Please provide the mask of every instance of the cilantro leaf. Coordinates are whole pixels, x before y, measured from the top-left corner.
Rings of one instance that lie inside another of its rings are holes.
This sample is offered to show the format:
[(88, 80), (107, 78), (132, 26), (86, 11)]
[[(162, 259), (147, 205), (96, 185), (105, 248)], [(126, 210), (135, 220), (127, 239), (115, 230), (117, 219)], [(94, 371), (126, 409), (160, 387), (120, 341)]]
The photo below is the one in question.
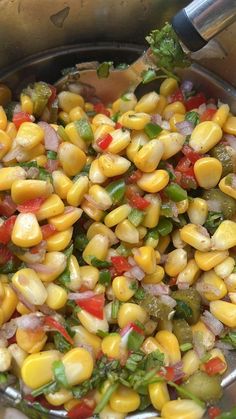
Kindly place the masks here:
[(221, 337), (221, 341), (222, 341), (229, 344), (234, 348), (236, 349), (236, 332), (232, 332), (234, 331), (227, 333), (222, 339)]

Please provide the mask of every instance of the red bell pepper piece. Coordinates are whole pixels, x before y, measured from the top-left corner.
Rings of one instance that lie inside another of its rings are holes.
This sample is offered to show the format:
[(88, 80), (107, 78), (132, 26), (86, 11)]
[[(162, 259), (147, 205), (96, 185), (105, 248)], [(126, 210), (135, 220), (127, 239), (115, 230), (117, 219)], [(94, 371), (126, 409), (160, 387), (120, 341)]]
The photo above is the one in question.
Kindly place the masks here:
[(53, 225), (49, 224), (44, 224), (46, 225), (41, 226), (42, 236), (43, 234), (43, 240), (46, 240), (53, 235), (57, 231), (55, 227)]
[(13, 258), (15, 256), (12, 253), (6, 246), (0, 245), (0, 265), (3, 265)]
[(13, 115), (13, 119), (12, 120), (16, 127), (17, 128), (21, 127), (19, 126), (24, 122), (32, 122), (31, 115), (25, 112), (18, 112)]
[(194, 151), (190, 146), (186, 145), (184, 145), (181, 151), (190, 161), (190, 162), (194, 164), (196, 161), (203, 157), (200, 153)]
[(147, 208), (150, 204), (150, 202), (144, 198), (142, 197), (137, 193), (132, 190), (132, 188), (127, 188), (126, 192), (126, 196), (130, 203), (130, 205), (138, 209), (143, 210)]
[(208, 411), (208, 415), (210, 419), (215, 419), (221, 415), (221, 409), (218, 407), (212, 406), (210, 407), (209, 407)]
[(55, 100), (57, 95), (57, 91), (56, 87), (50, 84), (48, 84), (48, 88), (49, 87), (51, 91), (51, 95), (48, 100), (48, 105), (51, 105), (54, 101)]
[(111, 257), (111, 261), (118, 275), (120, 275), (125, 272), (130, 270), (132, 267), (129, 263), (125, 257), (121, 256), (113, 256), (115, 257)]
[(158, 372), (158, 376), (159, 375), (163, 377), (168, 381), (174, 381), (175, 375), (174, 367), (169, 366), (171, 367), (166, 366), (162, 371), (162, 369)]
[(110, 112), (101, 102), (97, 102), (99, 103), (94, 104), (94, 110), (97, 114), (101, 113), (99, 114), (103, 114), (109, 117), (110, 117)]
[(16, 207), (16, 205), (13, 201), (10, 195), (6, 195), (5, 198), (4, 196), (0, 202), (0, 215), (3, 216), (9, 217), (15, 213), (17, 205)]
[(95, 403), (90, 403), (86, 402), (86, 399), (82, 399), (79, 403), (72, 408), (68, 413), (68, 418), (73, 419), (86, 419), (92, 417), (95, 405)]
[(203, 113), (200, 117), (200, 122), (208, 121), (212, 120), (213, 117), (216, 112), (216, 109), (214, 109), (208, 108), (210, 109), (206, 109), (205, 113), (204, 111)]
[(74, 342), (72, 338), (68, 333), (66, 330), (57, 320), (50, 316), (45, 316), (44, 319), (44, 324), (50, 328), (51, 328), (57, 331), (72, 345), (74, 345)]
[(182, 91), (180, 88), (178, 89), (171, 95), (170, 94), (169, 101), (171, 103), (178, 101), (183, 102), (184, 102), (184, 96)]
[(218, 357), (214, 357), (204, 364), (204, 368), (206, 372), (209, 376), (215, 375), (224, 371), (226, 364)]
[(202, 92), (200, 92), (186, 100), (185, 105), (187, 111), (189, 111), (196, 108), (199, 108), (200, 105), (204, 103), (206, 103), (206, 98), (204, 93)]
[(18, 211), (22, 213), (28, 213), (26, 212), (36, 213), (40, 208), (45, 199), (46, 198), (33, 198), (35, 199), (28, 200), (23, 203), (18, 205), (17, 208)]
[(76, 300), (76, 304), (82, 309), (83, 309), (95, 317), (96, 317), (102, 320), (104, 316), (104, 309), (105, 299), (104, 294), (98, 294), (94, 296), (93, 297)]
[(118, 122), (116, 122), (115, 127), (115, 129), (119, 129), (122, 128), (122, 124)]
[(142, 334), (142, 335), (144, 334), (144, 330), (136, 324), (132, 322), (129, 323), (124, 327), (120, 330), (120, 335), (122, 336), (127, 335), (125, 334), (131, 331), (134, 331), (138, 333), (138, 334)]
[(102, 150), (106, 150), (109, 146), (111, 143), (113, 139), (111, 135), (108, 133), (107, 133), (97, 140), (97, 144)]
[(17, 216), (11, 216), (11, 217), (4, 221), (4, 222), (0, 227), (0, 243), (5, 244), (6, 244), (11, 240), (11, 236), (12, 232)]

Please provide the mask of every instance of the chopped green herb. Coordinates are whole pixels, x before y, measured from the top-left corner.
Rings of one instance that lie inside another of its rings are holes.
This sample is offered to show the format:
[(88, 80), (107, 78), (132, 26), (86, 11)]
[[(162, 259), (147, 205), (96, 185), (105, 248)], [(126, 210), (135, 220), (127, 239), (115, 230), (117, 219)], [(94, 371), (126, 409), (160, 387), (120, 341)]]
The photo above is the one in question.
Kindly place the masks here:
[(107, 332), (101, 331), (103, 330), (98, 330), (96, 334), (98, 334), (96, 335), (102, 338), (107, 337), (105, 336), (109, 336), (109, 333)]
[(139, 300), (143, 300), (145, 297), (146, 292), (145, 291), (142, 287), (139, 287), (135, 293), (134, 296), (135, 299)]
[(129, 64), (125, 63), (120, 63), (118, 64), (117, 64), (115, 68), (118, 70), (123, 70), (128, 68), (129, 66)]
[(177, 303), (175, 307), (175, 317), (178, 318), (182, 318), (186, 320), (187, 320), (192, 316), (193, 312), (190, 306), (184, 301), (176, 299), (176, 303)]
[(139, 350), (144, 340), (144, 335), (143, 335), (139, 333), (134, 330), (132, 330), (129, 334), (128, 338), (127, 347), (130, 350), (135, 351)]
[(217, 419), (235, 419), (236, 417), (236, 407), (233, 407), (231, 411), (229, 412), (225, 412), (223, 413), (219, 416), (217, 416)]
[(217, 212), (213, 211), (209, 211), (207, 217), (206, 222), (205, 220), (204, 226), (209, 232), (212, 236), (216, 230), (224, 219), (223, 213), (220, 211)]
[(236, 349), (236, 332), (233, 331), (231, 332), (232, 331), (228, 332), (222, 339), (221, 337), (221, 341), (222, 341), (229, 344), (234, 348)]
[(47, 158), (51, 160), (57, 160), (57, 152), (49, 150), (47, 152)]
[(38, 179), (41, 180), (46, 181), (50, 181), (50, 183), (54, 182), (52, 181), (52, 177), (51, 173), (48, 172), (45, 168), (41, 167), (39, 167), (39, 174)]
[(190, 111), (185, 114), (185, 120), (190, 122), (192, 123), (194, 127), (200, 122), (199, 114), (197, 112), (193, 111)]
[(111, 284), (111, 275), (109, 270), (105, 269), (99, 272), (99, 278), (98, 283), (107, 287), (108, 286)]
[(54, 361), (52, 365), (53, 374), (55, 378), (56, 381), (60, 387), (68, 389), (69, 387), (68, 381), (66, 376), (65, 369), (63, 362), (60, 360), (56, 361)]
[(92, 265), (93, 266), (97, 268), (107, 268), (111, 266), (112, 265), (111, 263), (107, 261), (103, 261), (93, 256), (92, 255), (90, 260)]
[(63, 337), (61, 333), (57, 332), (55, 332), (53, 337), (54, 343), (56, 348), (59, 352), (64, 353), (68, 352), (71, 348), (72, 350), (72, 345)]
[(114, 300), (112, 303), (111, 311), (111, 315), (112, 319), (117, 319), (118, 314), (120, 306), (120, 304), (119, 300)]
[(75, 249), (76, 249), (82, 252), (85, 248), (89, 241), (87, 237), (84, 233), (77, 233), (79, 234), (75, 236), (74, 243)]
[(119, 255), (127, 257), (131, 255), (132, 253), (130, 249), (129, 248), (125, 248), (127, 247), (122, 243), (116, 248), (116, 252), (117, 251)]
[(8, 373), (5, 373), (1, 372), (0, 375), (0, 385), (5, 384), (8, 382)]
[(110, 72), (110, 68), (113, 66), (113, 62), (111, 61), (107, 61), (109, 62), (104, 62), (100, 64), (99, 65), (97, 69), (97, 74), (99, 78), (106, 78), (108, 77)]
[(150, 139), (154, 139), (155, 138), (161, 133), (162, 129), (159, 125), (151, 122), (150, 122), (146, 124), (144, 128), (144, 131)]
[(111, 396), (116, 390), (118, 387), (119, 383), (114, 383), (110, 385), (101, 399), (98, 403), (94, 411), (95, 414), (99, 413), (102, 411), (109, 401)]
[(185, 398), (186, 397), (193, 400), (193, 401), (201, 407), (203, 408), (205, 407), (205, 403), (203, 402), (194, 395), (194, 394), (178, 385), (175, 383), (171, 381), (168, 381), (168, 385), (175, 388), (181, 396)]
[(117, 122), (120, 115), (120, 112), (116, 112), (115, 114), (111, 116), (111, 118), (113, 122)]
[(51, 382), (36, 389), (31, 392), (31, 395), (34, 397), (38, 397), (39, 395), (53, 393), (59, 389), (58, 383), (55, 381), (51, 381)]
[(122, 100), (126, 102), (130, 101), (130, 99), (128, 95), (130, 94), (126, 93), (124, 94), (120, 97), (121, 99)]
[(156, 70), (149, 68), (151, 69), (145, 70), (141, 73), (142, 81), (143, 84), (147, 84), (157, 79), (158, 77)]

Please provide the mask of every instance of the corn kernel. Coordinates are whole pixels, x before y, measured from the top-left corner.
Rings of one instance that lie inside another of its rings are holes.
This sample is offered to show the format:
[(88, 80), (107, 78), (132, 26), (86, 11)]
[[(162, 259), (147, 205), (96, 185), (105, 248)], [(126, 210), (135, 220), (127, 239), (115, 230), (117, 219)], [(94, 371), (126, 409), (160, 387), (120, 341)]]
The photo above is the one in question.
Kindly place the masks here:
[(17, 133), (16, 138), (16, 143), (22, 147), (27, 150), (30, 150), (42, 142), (44, 138), (44, 132), (42, 128), (38, 125), (32, 122), (23, 122), (20, 126)]
[(207, 218), (208, 212), (208, 207), (207, 203), (204, 199), (200, 198), (196, 197), (198, 198), (193, 198), (193, 199), (189, 204), (187, 212), (189, 218), (191, 223), (203, 225), (205, 222)]
[(12, 140), (8, 134), (2, 130), (0, 128), (0, 161), (10, 149), (12, 144)]
[(171, 235), (172, 239), (172, 242), (175, 248), (178, 249), (176, 248), (180, 249), (185, 247), (186, 245), (187, 244), (183, 242), (180, 237), (180, 232), (177, 228), (177, 230), (173, 231)]
[(131, 286), (134, 281), (134, 280), (131, 279), (124, 276), (118, 276), (113, 279), (112, 284), (112, 289), (116, 298), (120, 301), (125, 302), (129, 300), (135, 293), (135, 289), (132, 289)]
[(104, 332), (108, 332), (109, 327), (107, 319), (105, 315), (105, 310), (104, 312), (103, 319), (99, 319), (99, 318), (93, 316), (89, 313), (84, 310), (80, 310), (77, 314), (79, 320), (83, 327), (90, 332), (90, 333), (95, 334), (99, 331), (97, 330), (101, 330)]
[(135, 244), (139, 242), (139, 233), (138, 231), (129, 220), (126, 219), (118, 224), (117, 225), (115, 231), (116, 236), (119, 240), (124, 241), (128, 243), (133, 243)]
[(133, 248), (134, 259), (138, 266), (147, 274), (152, 274), (155, 272), (156, 268), (156, 257), (154, 249), (150, 246), (142, 246), (137, 249)]
[(65, 370), (65, 374), (68, 382), (70, 386), (77, 385), (89, 379), (92, 373), (93, 369), (93, 359), (90, 353), (86, 350), (82, 348), (74, 348), (69, 351), (63, 356), (62, 360)]
[(222, 166), (221, 162), (217, 159), (212, 157), (203, 157), (195, 162), (194, 167), (194, 173), (198, 183), (200, 187), (204, 188), (205, 189), (210, 189), (216, 186), (218, 183), (221, 177), (222, 171)]
[(203, 418), (204, 413), (205, 409), (195, 402), (195, 401), (187, 399), (176, 399), (178, 400), (173, 400), (166, 403), (162, 409), (161, 414), (163, 419), (199, 419)]
[(137, 112), (131, 110), (126, 112), (121, 116), (119, 117), (118, 122), (120, 123), (126, 128), (133, 130), (140, 130), (144, 129), (145, 125), (150, 122), (151, 118), (149, 114), (141, 112), (137, 113)]
[(81, 170), (84, 166), (86, 162), (86, 156), (84, 152), (78, 147), (68, 142), (64, 142), (60, 144), (58, 151), (58, 158), (66, 175), (70, 176), (74, 176), (81, 171)]
[(185, 115), (180, 113), (176, 113), (169, 119), (169, 123), (170, 125), (171, 131), (178, 132), (178, 128), (176, 126), (177, 123), (182, 122), (185, 120)]
[(232, 221), (228, 220), (223, 220), (215, 232), (212, 237), (212, 249), (215, 250), (227, 250), (232, 247), (236, 246), (236, 223)]
[(3, 323), (2, 319), (5, 323), (6, 322), (11, 318), (16, 308), (18, 301), (16, 294), (8, 284), (4, 284), (4, 287), (5, 297), (3, 300), (1, 304), (1, 308), (0, 313), (1, 313), (0, 320), (0, 324)]
[(73, 326), (72, 329), (75, 334), (73, 338), (74, 341), (76, 346), (79, 346), (83, 344), (86, 344), (92, 347), (95, 356), (97, 357), (97, 356), (100, 352), (101, 348), (101, 344), (102, 340), (97, 336), (96, 335), (91, 333), (82, 326), (78, 325), (79, 326)]
[(196, 249), (204, 252), (210, 250), (211, 245), (211, 241), (208, 233), (206, 229), (200, 225), (194, 224), (186, 224), (180, 231), (180, 236), (182, 240)]
[(227, 290), (226, 286), (224, 282), (221, 278), (217, 276), (214, 270), (210, 270), (210, 271), (204, 273), (201, 277), (201, 282), (202, 284), (207, 286), (212, 287), (212, 292), (211, 290), (202, 293), (205, 298), (209, 301), (211, 301), (218, 300), (222, 298), (227, 294)]
[(16, 341), (18, 346), (26, 352), (29, 353), (37, 353), (41, 350), (42, 350), (45, 344), (47, 339), (47, 335), (45, 334), (44, 330), (40, 329), (24, 329), (18, 328), (16, 332)]
[(118, 155), (112, 154), (103, 154), (98, 158), (99, 166), (104, 176), (108, 177), (112, 177), (121, 175), (125, 173), (129, 168), (131, 164), (127, 159)]
[(47, 198), (42, 204), (39, 209), (36, 213), (36, 218), (37, 216), (38, 221), (42, 221), (50, 217), (52, 217), (56, 216), (60, 214), (64, 211), (64, 206), (63, 202), (57, 194), (53, 194)]
[(184, 114), (186, 113), (186, 109), (183, 103), (179, 101), (177, 101), (172, 103), (171, 103), (166, 106), (163, 112), (163, 117), (165, 120), (169, 120), (175, 113)]
[(54, 252), (47, 252), (45, 256), (44, 260), (42, 264), (44, 265), (46, 269), (41, 272), (37, 272), (40, 279), (44, 282), (51, 282), (53, 281), (65, 270), (67, 262), (67, 259), (64, 253), (56, 251), (52, 251)]
[(37, 305), (43, 305), (46, 300), (47, 296), (47, 292), (42, 282), (39, 278), (35, 271), (32, 269), (27, 268), (23, 268), (18, 271), (14, 274), (12, 278), (12, 282), (16, 288), (26, 299), (28, 301), (32, 304)]
[(210, 304), (210, 312), (219, 320), (225, 325), (231, 328), (235, 328), (236, 326), (236, 305), (225, 301), (221, 301), (220, 300), (216, 301), (211, 301)]
[(22, 213), (17, 216), (13, 229), (11, 236), (11, 239), (14, 244), (21, 247), (28, 247), (35, 246), (42, 241), (42, 233), (36, 217), (33, 213)]
[(67, 301), (67, 293), (65, 289), (58, 285), (53, 283), (49, 283), (46, 287), (47, 293), (46, 305), (50, 308), (54, 310), (58, 310), (65, 306), (65, 305)]
[(236, 273), (232, 272), (234, 273), (232, 273), (226, 278), (224, 280), (226, 286), (228, 291), (232, 292), (236, 291)]
[(32, 179), (28, 180), (15, 180), (12, 185), (11, 190), (11, 196), (13, 200), (16, 204), (21, 204), (25, 201), (37, 198), (46, 198), (50, 195), (52, 194), (53, 190), (52, 185), (48, 182), (40, 180), (35, 180)]
[(5, 130), (7, 126), (7, 117), (3, 107), (1, 105), (0, 107), (0, 128), (1, 130)]
[(228, 277), (232, 272), (235, 266), (235, 262), (234, 258), (229, 256), (229, 257), (226, 258), (220, 263), (215, 266), (214, 269), (216, 273), (219, 277), (224, 278)]
[(165, 170), (156, 170), (151, 173), (144, 173), (140, 179), (138, 180), (137, 185), (143, 190), (147, 192), (153, 193), (157, 193), (158, 192), (166, 187), (169, 181), (169, 175), (167, 171)]
[(185, 268), (179, 274), (177, 278), (177, 284), (180, 284), (181, 286), (181, 283), (186, 284), (186, 283), (190, 285), (191, 285), (196, 282), (200, 274), (200, 270), (197, 264), (194, 259), (190, 259), (187, 264)]
[(166, 330), (160, 330), (155, 336), (155, 338), (160, 345), (166, 350), (169, 356), (169, 358), (170, 364), (174, 364), (180, 361), (181, 359), (181, 354), (178, 341), (175, 335), (172, 333)]
[(80, 269), (80, 273), (81, 277), (82, 285), (89, 289), (94, 289), (98, 281), (99, 277), (99, 273), (98, 269), (92, 266), (81, 266)]
[(99, 222), (94, 222), (94, 223), (90, 225), (89, 229), (87, 231), (87, 237), (89, 240), (97, 234), (101, 234), (107, 237), (109, 241), (110, 245), (116, 244), (117, 243), (117, 239), (113, 231), (105, 225)]
[(54, 393), (49, 393), (45, 395), (45, 397), (48, 402), (49, 403), (54, 406), (60, 406), (65, 403), (73, 399), (73, 395), (72, 392), (64, 388), (61, 388), (61, 389), (57, 391)]
[(232, 198), (236, 199), (236, 191), (230, 181), (228, 184), (227, 180), (231, 178), (231, 176), (233, 181), (235, 175), (234, 174), (230, 174), (228, 175), (222, 179), (221, 180), (219, 183), (219, 187), (221, 191), (227, 195), (231, 196)]
[(35, 389), (44, 385), (50, 382), (53, 378), (52, 366), (53, 362), (60, 359), (60, 352), (53, 350), (48, 350), (50, 351), (45, 351), (34, 354), (29, 355), (24, 361), (21, 370), (22, 378), (25, 384), (31, 388)]
[(59, 170), (54, 170), (52, 174), (53, 184), (54, 190), (57, 195), (62, 199), (66, 199), (69, 191), (73, 186), (73, 182), (61, 171)]
[(169, 245), (171, 240), (169, 235), (162, 237), (160, 237), (156, 250), (161, 254), (165, 253), (165, 252)]
[(114, 113), (121, 112), (122, 114), (130, 110), (133, 110), (135, 107), (137, 103), (137, 99), (134, 93), (129, 92), (125, 94), (125, 101), (122, 97), (117, 99), (112, 105), (112, 109)]
[(160, 283), (163, 279), (165, 274), (165, 272), (162, 266), (157, 265), (154, 272), (150, 274), (145, 275), (144, 280), (143, 278), (142, 283), (147, 284), (156, 284)]
[(69, 113), (68, 115), (68, 113), (64, 111), (60, 111), (58, 115), (58, 122), (59, 120), (61, 124), (65, 126), (66, 125), (70, 123)]
[(73, 207), (65, 207), (65, 209), (64, 213), (48, 219), (49, 224), (53, 225), (56, 229), (58, 231), (63, 231), (73, 226), (76, 222), (81, 217), (82, 213), (82, 209)]
[(136, 321), (140, 321), (141, 323), (145, 323), (145, 322), (148, 318), (146, 311), (143, 308), (136, 304), (132, 303), (124, 303), (120, 308), (118, 314), (118, 324), (120, 328), (126, 327), (125, 326), (129, 323), (131, 323)]
[(183, 249), (176, 249), (174, 250), (168, 254), (167, 260), (164, 267), (165, 267), (165, 271), (169, 276), (174, 277), (184, 270), (187, 264), (187, 252)]
[(227, 118), (227, 119), (223, 126), (223, 131), (226, 133), (231, 135), (235, 135), (236, 133), (236, 117), (231, 115)]
[(145, 214), (144, 218), (142, 222), (142, 225), (149, 228), (153, 228), (157, 226), (159, 220), (161, 207), (161, 201), (158, 195), (147, 194), (144, 198), (150, 202), (150, 203), (146, 210), (145, 209)]
[(84, 151), (86, 150), (86, 144), (84, 140), (81, 137), (75, 123), (73, 122), (69, 123), (65, 126), (65, 131), (71, 143), (79, 148)]
[(17, 130), (14, 123), (12, 122), (8, 122), (7, 126), (5, 131), (7, 135), (12, 139), (10, 140), (14, 140), (17, 134)]
[(142, 345), (141, 349), (146, 353), (144, 354), (149, 354), (157, 350), (161, 352), (164, 356), (164, 365), (167, 366), (169, 365), (169, 356), (165, 348), (160, 345), (157, 340), (153, 337), (150, 337), (146, 338)]
[(101, 348), (104, 355), (108, 356), (108, 358), (119, 359), (121, 355), (121, 336), (117, 333), (113, 333), (103, 338), (101, 345)]
[(136, 154), (134, 158), (134, 164), (135, 164), (137, 168), (146, 173), (150, 173), (154, 171), (157, 167), (162, 157), (163, 153), (163, 146), (161, 142), (155, 139), (150, 141), (141, 148)]
[(161, 410), (166, 403), (170, 400), (169, 392), (168, 391), (167, 384), (164, 382), (158, 382), (153, 384), (149, 384), (148, 389), (149, 394), (151, 402), (155, 409), (160, 410)]
[(230, 109), (228, 105), (229, 104), (222, 104), (217, 110), (213, 116), (212, 119), (212, 121), (216, 123), (222, 128), (224, 125), (228, 117)]
[(189, 145), (196, 151), (202, 154), (206, 153), (211, 149), (221, 140), (222, 136), (222, 131), (219, 125), (216, 123), (212, 121), (204, 121), (197, 125), (194, 129), (192, 133), (190, 138)]
[(78, 94), (67, 91), (63, 91), (58, 94), (59, 106), (59, 108), (68, 113), (74, 108), (77, 106), (84, 107), (84, 101), (83, 97)]
[(228, 257), (228, 251), (226, 250), (224, 251), (216, 251), (204, 252), (196, 251), (194, 256), (196, 262), (200, 269), (207, 271), (211, 270), (213, 268), (223, 261)]
[(91, 258), (94, 257), (101, 260), (105, 260), (107, 255), (109, 242), (107, 237), (102, 236), (101, 234), (97, 234), (91, 239), (85, 248), (83, 252), (83, 258), (88, 264), (92, 264), (91, 262)]
[(88, 119), (87, 115), (81, 107), (82, 106), (76, 106), (70, 110), (69, 113), (69, 117), (71, 122), (77, 121), (83, 118), (84, 118)]
[[(209, 350), (214, 346), (215, 340), (215, 336), (202, 321), (198, 321), (195, 325), (191, 326), (192, 331), (193, 335), (193, 339), (198, 341), (200, 340), (205, 350)], [(212, 301), (210, 304), (211, 305)]]
[(137, 410), (140, 404), (140, 397), (138, 393), (132, 389), (124, 386), (120, 385), (117, 390), (114, 391), (111, 396), (110, 401), (110, 405), (112, 409), (121, 413), (128, 413)]
[(199, 369), (200, 364), (200, 360), (196, 352), (192, 349), (183, 355), (182, 359), (183, 367), (183, 371), (185, 375), (185, 378), (187, 378), (190, 376)]
[(47, 251), (50, 252), (57, 251), (59, 252), (64, 250), (69, 244), (71, 240), (73, 232), (73, 228), (72, 227), (64, 231), (56, 233), (47, 239)]
[(11, 354), (8, 348), (2, 347), (0, 347), (0, 371), (1, 373), (9, 370), (11, 366)]
[(135, 157), (137, 153), (143, 146), (149, 142), (149, 139), (147, 135), (142, 131), (136, 131), (138, 132), (133, 132), (131, 135), (131, 141), (126, 150), (126, 154), (129, 159), (129, 160), (133, 162)]
[(159, 95), (154, 91), (148, 93), (143, 95), (137, 103), (134, 109), (136, 111), (134, 112), (139, 112), (150, 113), (154, 112), (157, 105), (158, 105), (159, 99)]
[(161, 133), (158, 139), (163, 145), (164, 147), (164, 151), (162, 156), (162, 160), (166, 160), (168, 159), (179, 152), (182, 148), (185, 141), (185, 136), (181, 135), (180, 133), (174, 132), (164, 132), (166, 133)]
[(171, 77), (168, 77), (161, 83), (160, 88), (160, 94), (166, 97), (167, 97), (173, 94), (178, 88), (178, 83), (176, 79)]
[(130, 133), (128, 130), (121, 129), (119, 128), (112, 132), (111, 137), (112, 135), (112, 141), (107, 148), (107, 151), (111, 153), (118, 154), (128, 146), (131, 140)]
[(21, 179), (25, 179), (26, 175), (26, 173), (24, 169), (19, 166), (14, 166), (16, 167), (8, 167), (0, 168), (0, 191), (3, 191), (11, 189), (12, 184), (17, 180)]

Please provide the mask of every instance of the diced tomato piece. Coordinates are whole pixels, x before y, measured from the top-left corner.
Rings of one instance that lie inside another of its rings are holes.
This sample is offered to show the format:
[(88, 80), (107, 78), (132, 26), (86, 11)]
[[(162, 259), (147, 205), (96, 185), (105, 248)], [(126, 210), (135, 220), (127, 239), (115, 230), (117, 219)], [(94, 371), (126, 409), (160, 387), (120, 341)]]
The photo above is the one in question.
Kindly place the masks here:
[(115, 127), (115, 129), (119, 129), (122, 128), (122, 124), (118, 122), (116, 122)]
[(182, 91), (180, 88), (176, 90), (169, 98), (169, 102), (172, 103), (177, 101), (184, 102), (184, 96)]
[(44, 324), (50, 328), (54, 329), (60, 333), (72, 346), (74, 343), (74, 342), (72, 338), (68, 333), (66, 330), (57, 320), (50, 316), (45, 316), (44, 319)]
[(203, 157), (200, 153), (195, 152), (190, 146), (186, 145), (184, 145), (181, 151), (190, 161), (190, 162), (194, 164), (196, 161)]
[(86, 399), (82, 399), (78, 404), (73, 407), (68, 413), (68, 418), (73, 419), (86, 419), (92, 417), (95, 406), (95, 403), (89, 403), (88, 405), (88, 401)]
[(57, 91), (56, 87), (50, 84), (48, 84), (49, 87), (51, 91), (51, 95), (48, 100), (48, 105), (51, 105), (54, 101), (55, 100), (57, 95)]
[(131, 184), (136, 184), (139, 179), (140, 181), (140, 177), (141, 178), (143, 174), (140, 170), (137, 170), (135, 171), (127, 178), (126, 183)]
[(33, 198), (35, 199), (28, 200), (23, 203), (18, 205), (17, 208), (18, 211), (22, 213), (28, 213), (26, 212), (36, 213), (40, 208), (45, 199), (46, 198)]
[(41, 226), (42, 236), (43, 234), (43, 240), (46, 240), (53, 235), (57, 231), (55, 227), (54, 226), (50, 224), (46, 224), (46, 225)]
[(215, 419), (221, 415), (221, 409), (219, 407), (211, 406), (210, 408), (209, 406), (208, 413), (209, 419)]
[(17, 128), (21, 127), (19, 126), (24, 122), (32, 122), (31, 115), (25, 112), (18, 112), (13, 115), (13, 119), (12, 120), (16, 127)]
[(212, 120), (213, 117), (216, 112), (216, 109), (214, 109), (208, 108), (210, 109), (206, 109), (205, 113), (204, 111), (203, 113), (200, 117), (200, 122), (208, 121)]
[(142, 197), (137, 193), (132, 190), (132, 188), (127, 188), (126, 192), (126, 196), (130, 203), (130, 205), (138, 209), (143, 210), (147, 208), (150, 204), (150, 202), (144, 198)]
[[(176, 181), (179, 185), (185, 189), (195, 189), (197, 186), (197, 182), (194, 174), (193, 165), (189, 159), (188, 157), (184, 156), (178, 163), (175, 170), (176, 180)], [(190, 157), (195, 159), (194, 155)]]
[(6, 246), (0, 245), (0, 265), (3, 265), (13, 258), (15, 256), (12, 253)]
[(186, 110), (189, 111), (196, 108), (199, 108), (200, 105), (204, 103), (206, 103), (206, 98), (204, 93), (203, 92), (199, 92), (194, 96), (190, 97), (185, 103)]
[(102, 150), (106, 150), (109, 146), (111, 143), (113, 139), (111, 135), (108, 133), (107, 133), (97, 140), (97, 144)]
[(17, 216), (12, 216), (6, 220), (0, 227), (0, 243), (5, 244), (6, 244), (11, 240), (11, 236), (12, 232)]
[(214, 357), (204, 364), (204, 368), (207, 374), (211, 376), (223, 372), (226, 366), (225, 362), (224, 362), (218, 357)]
[(104, 310), (105, 299), (104, 294), (98, 294), (94, 296), (89, 298), (85, 298), (80, 300), (76, 300), (77, 305), (95, 317), (96, 317), (102, 320), (104, 316), (103, 310)]
[(191, 165), (191, 161), (188, 159), (189, 158), (185, 156), (181, 158), (178, 163), (175, 169), (175, 170), (180, 172), (183, 173), (187, 172), (189, 169)]
[(129, 263), (125, 257), (121, 256), (113, 256), (115, 257), (111, 257), (111, 262), (112, 262), (115, 269), (118, 275), (119, 275), (125, 272), (130, 270), (132, 267)]
[(163, 377), (168, 381), (174, 381), (175, 375), (174, 367), (169, 367), (167, 366), (165, 367), (158, 372), (158, 376), (159, 375)]
[(10, 195), (6, 195), (6, 196), (1, 199), (3, 200), (0, 200), (0, 216), (4, 216), (9, 217), (15, 213), (17, 205), (16, 207), (16, 205), (13, 201)]
[(48, 159), (45, 167), (48, 172), (51, 173), (56, 170), (57, 170), (59, 165), (59, 161), (58, 160)]
[(106, 116), (110, 117), (110, 111), (100, 102), (95, 104), (94, 105), (94, 110), (98, 115), (98, 113), (106, 115)]
[(17, 342), (16, 339), (16, 333), (15, 335), (8, 339), (7, 338), (8, 344), (8, 345), (15, 344)]
[(143, 335), (144, 334), (144, 330), (136, 324), (132, 322), (129, 323), (124, 327), (120, 330), (120, 335), (122, 336), (127, 335), (125, 334), (131, 330), (133, 330), (137, 332), (138, 333)]

